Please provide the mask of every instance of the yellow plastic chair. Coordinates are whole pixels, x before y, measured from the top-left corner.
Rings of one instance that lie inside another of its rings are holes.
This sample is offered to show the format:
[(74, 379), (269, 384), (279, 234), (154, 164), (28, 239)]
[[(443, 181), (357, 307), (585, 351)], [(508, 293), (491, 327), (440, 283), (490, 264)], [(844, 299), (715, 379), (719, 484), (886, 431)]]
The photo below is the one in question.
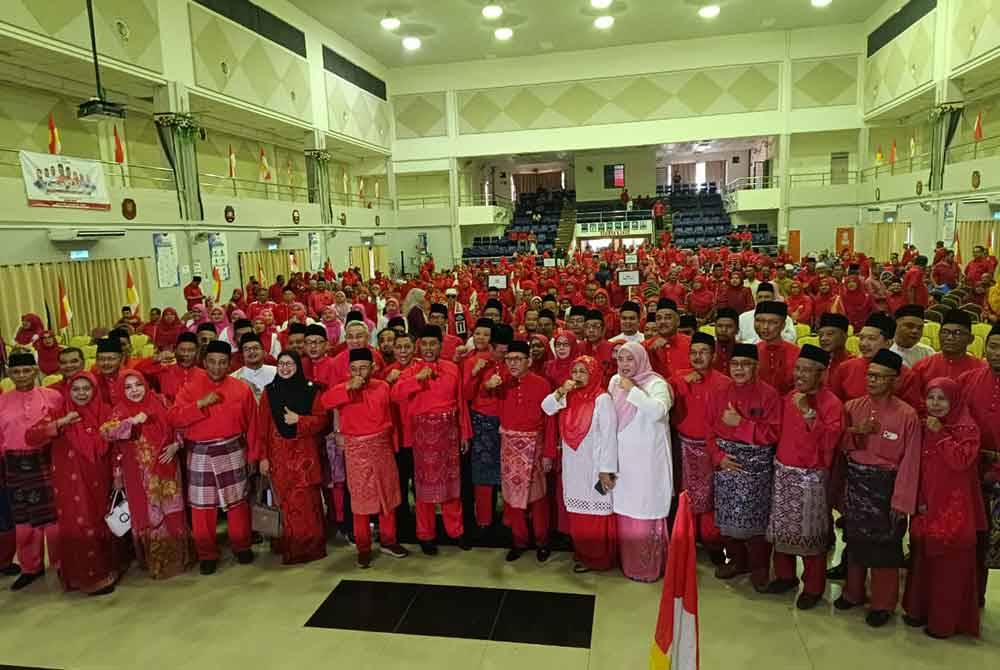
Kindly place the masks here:
[(62, 375), (57, 373), (44, 377), (42, 381), (42, 386), (47, 387), (58, 383), (64, 379)]
[(70, 347), (81, 348), (91, 344), (91, 337), (84, 335), (82, 336), (74, 336), (70, 338)]
[(131, 345), (133, 352), (137, 352), (142, 351), (144, 347), (148, 344), (149, 340), (148, 336), (144, 334), (134, 334), (130, 336)]
[(89, 360), (96, 359), (97, 351), (97, 345), (86, 345), (81, 347), (84, 354), (84, 358)]
[(715, 336), (715, 329), (714, 325), (707, 324), (700, 327), (699, 331), (710, 335)]
[(811, 329), (809, 325), (805, 324), (800, 324), (795, 324), (796, 338), (799, 339), (810, 336), (811, 334)]
[(925, 345), (933, 348), (933, 344), (929, 337), (925, 336), (923, 336), (920, 341), (921, 343)]
[(859, 338), (852, 335), (847, 338), (845, 345), (845, 349), (849, 352), (856, 355), (860, 355)]
[(801, 347), (805, 344), (811, 344), (815, 346), (819, 346), (819, 336), (807, 336), (805, 337), (800, 337), (797, 341), (798, 346)]
[(983, 358), (985, 349), (985, 339), (977, 335), (967, 347), (967, 352), (976, 358)]
[(989, 333), (993, 325), (985, 321), (980, 323), (974, 323), (972, 327), (972, 331), (973, 335), (981, 337), (985, 340)]
[(0, 390), (4, 393), (12, 391), (15, 387), (13, 382), (9, 377), (5, 377), (0, 380)]
[(939, 338), (939, 334), (941, 327), (940, 323), (927, 320), (924, 325), (924, 337), (929, 338), (929, 343), (935, 350), (939, 350), (940, 346)]
[(85, 359), (84, 370), (89, 371), (94, 371), (96, 363), (96, 359), (89, 359)]
[(154, 355), (155, 351), (155, 345), (151, 344), (147, 344), (142, 348), (141, 355), (144, 358), (150, 358)]
[(848, 329), (848, 336), (853, 336), (854, 334), (854, 330), (853, 325), (849, 324)]

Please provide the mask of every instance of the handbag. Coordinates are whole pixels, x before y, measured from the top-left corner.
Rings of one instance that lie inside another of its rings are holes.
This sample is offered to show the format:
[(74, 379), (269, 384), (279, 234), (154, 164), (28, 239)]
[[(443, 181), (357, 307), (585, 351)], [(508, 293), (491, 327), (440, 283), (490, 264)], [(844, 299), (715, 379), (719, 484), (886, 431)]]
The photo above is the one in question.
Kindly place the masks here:
[[(251, 506), (252, 530), (257, 532), (266, 537), (279, 538), (283, 535), (283, 522), (282, 513), (277, 503), (277, 498), (272, 489), (269, 478), (261, 477), (259, 485), (254, 494)], [(267, 497), (270, 492), (272, 498)]]
[(128, 533), (131, 529), (131, 517), (128, 502), (122, 490), (116, 490), (112, 495), (111, 500), (110, 509), (105, 519), (107, 525), (113, 534), (117, 537), (122, 537)]

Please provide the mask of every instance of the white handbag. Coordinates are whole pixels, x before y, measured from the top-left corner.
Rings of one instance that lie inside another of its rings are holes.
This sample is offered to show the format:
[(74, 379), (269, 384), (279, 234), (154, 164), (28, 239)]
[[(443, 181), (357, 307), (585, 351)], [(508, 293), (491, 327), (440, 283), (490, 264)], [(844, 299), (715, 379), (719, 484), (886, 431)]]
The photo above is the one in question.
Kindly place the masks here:
[(120, 490), (116, 490), (111, 499), (111, 506), (109, 511), (105, 518), (106, 523), (113, 534), (117, 537), (122, 537), (128, 533), (131, 529), (131, 517), (128, 502), (124, 496), (124, 492)]

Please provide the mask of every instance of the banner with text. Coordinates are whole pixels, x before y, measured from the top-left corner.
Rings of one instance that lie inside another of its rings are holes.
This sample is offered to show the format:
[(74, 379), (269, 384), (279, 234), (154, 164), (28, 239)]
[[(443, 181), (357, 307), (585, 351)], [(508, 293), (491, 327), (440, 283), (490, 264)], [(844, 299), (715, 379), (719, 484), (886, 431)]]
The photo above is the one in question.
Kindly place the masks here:
[(111, 210), (110, 197), (102, 164), (96, 161), (67, 156), (20, 151), (19, 155), (24, 183), (29, 206), (105, 210)]

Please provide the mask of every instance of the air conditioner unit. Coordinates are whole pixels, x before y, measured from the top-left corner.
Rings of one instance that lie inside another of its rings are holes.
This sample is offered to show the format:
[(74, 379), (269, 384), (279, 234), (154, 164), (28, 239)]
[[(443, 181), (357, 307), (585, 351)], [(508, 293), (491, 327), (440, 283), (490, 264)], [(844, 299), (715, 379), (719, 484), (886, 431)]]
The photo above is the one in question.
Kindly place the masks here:
[(299, 233), (292, 230), (288, 230), (268, 229), (259, 231), (259, 238), (262, 240), (273, 240), (283, 238), (297, 237)]
[(122, 229), (100, 229), (96, 228), (84, 229), (57, 229), (49, 229), (48, 234), (49, 240), (54, 243), (58, 243), (88, 241), (95, 241), (106, 238), (121, 238), (126, 236), (127, 231)]

